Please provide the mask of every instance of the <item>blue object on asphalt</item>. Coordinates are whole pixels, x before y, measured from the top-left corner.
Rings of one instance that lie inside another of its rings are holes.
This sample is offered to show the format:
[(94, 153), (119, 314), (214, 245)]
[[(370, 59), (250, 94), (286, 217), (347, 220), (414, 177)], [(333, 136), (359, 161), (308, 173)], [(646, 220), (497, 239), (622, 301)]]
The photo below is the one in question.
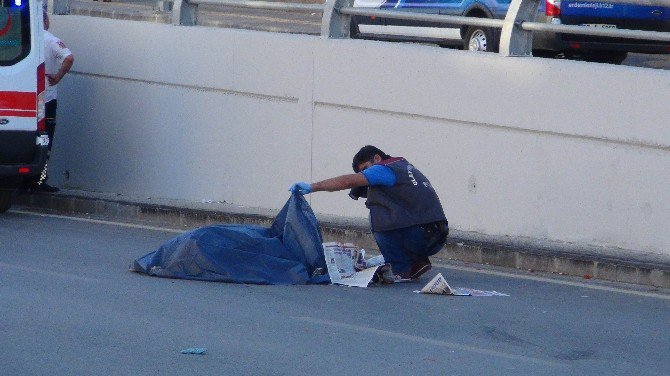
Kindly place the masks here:
[(188, 348), (180, 351), (183, 354), (190, 354), (203, 355), (206, 353), (207, 349), (205, 348)]
[(154, 276), (196, 280), (259, 284), (276, 284), (280, 285), (299, 284), (329, 283), (325, 259), (323, 254), (322, 239), (318, 222), (311, 208), (302, 195), (293, 193), (270, 228), (248, 225), (216, 225), (199, 228), (176, 237), (164, 244), (156, 250), (134, 261), (130, 270)]

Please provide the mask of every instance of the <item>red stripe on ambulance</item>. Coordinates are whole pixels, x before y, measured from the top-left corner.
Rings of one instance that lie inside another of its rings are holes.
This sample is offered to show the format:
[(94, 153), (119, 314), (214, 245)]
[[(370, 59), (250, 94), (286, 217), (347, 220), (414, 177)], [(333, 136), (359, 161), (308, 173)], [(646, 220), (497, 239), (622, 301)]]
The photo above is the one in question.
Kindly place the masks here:
[(11, 117), (33, 117), (33, 118), (37, 116), (37, 111), (23, 110), (12, 110), (0, 109), (0, 116)]
[(37, 94), (33, 92), (22, 92), (4, 91), (0, 91), (0, 110), (21, 110), (36, 111), (36, 106)]

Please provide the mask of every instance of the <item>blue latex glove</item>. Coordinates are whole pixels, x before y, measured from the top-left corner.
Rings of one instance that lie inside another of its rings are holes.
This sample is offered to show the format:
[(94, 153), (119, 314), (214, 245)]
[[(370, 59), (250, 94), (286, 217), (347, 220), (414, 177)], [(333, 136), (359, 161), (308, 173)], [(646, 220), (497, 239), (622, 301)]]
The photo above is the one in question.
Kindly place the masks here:
[(290, 187), (289, 190), (290, 191), (294, 193), (304, 194), (308, 194), (312, 192), (311, 186), (309, 183), (303, 182), (297, 182)]

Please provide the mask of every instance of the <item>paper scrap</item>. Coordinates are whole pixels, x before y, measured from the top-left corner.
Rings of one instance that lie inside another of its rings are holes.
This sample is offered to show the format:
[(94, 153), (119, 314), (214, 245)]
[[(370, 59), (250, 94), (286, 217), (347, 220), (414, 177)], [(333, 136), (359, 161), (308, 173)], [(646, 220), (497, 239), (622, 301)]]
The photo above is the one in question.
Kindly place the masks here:
[(453, 291), (446, 280), (440, 272), (435, 277), (428, 282), (420, 291), (419, 293), (430, 294), (452, 295)]
[(487, 291), (460, 287), (452, 288), (448, 283), (441, 273), (439, 273), (419, 291), (413, 291), (417, 293), (445, 295), (462, 296), (509, 296), (508, 294), (500, 293), (496, 291)]
[(482, 296), (486, 297), (495, 296), (504, 296), (509, 297), (510, 295), (502, 293), (495, 291), (489, 291), (473, 289), (474, 288), (456, 287), (458, 288), (454, 288), (454, 292), (457, 292), (464, 295), (477, 296)]

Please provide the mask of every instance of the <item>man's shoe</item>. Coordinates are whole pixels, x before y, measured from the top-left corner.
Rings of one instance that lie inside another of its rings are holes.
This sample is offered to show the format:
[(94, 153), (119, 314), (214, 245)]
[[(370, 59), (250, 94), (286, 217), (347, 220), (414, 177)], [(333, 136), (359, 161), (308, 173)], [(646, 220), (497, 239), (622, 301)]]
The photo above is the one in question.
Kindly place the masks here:
[(402, 283), (411, 282), (412, 280), (405, 275), (403, 274), (398, 274), (394, 275), (393, 283)]
[(429, 260), (426, 258), (418, 261), (412, 265), (407, 274), (408, 279), (418, 279), (422, 275), (429, 271), (432, 266)]
[(32, 187), (32, 191), (36, 192), (51, 193), (58, 192), (59, 188), (51, 186), (45, 183)]

